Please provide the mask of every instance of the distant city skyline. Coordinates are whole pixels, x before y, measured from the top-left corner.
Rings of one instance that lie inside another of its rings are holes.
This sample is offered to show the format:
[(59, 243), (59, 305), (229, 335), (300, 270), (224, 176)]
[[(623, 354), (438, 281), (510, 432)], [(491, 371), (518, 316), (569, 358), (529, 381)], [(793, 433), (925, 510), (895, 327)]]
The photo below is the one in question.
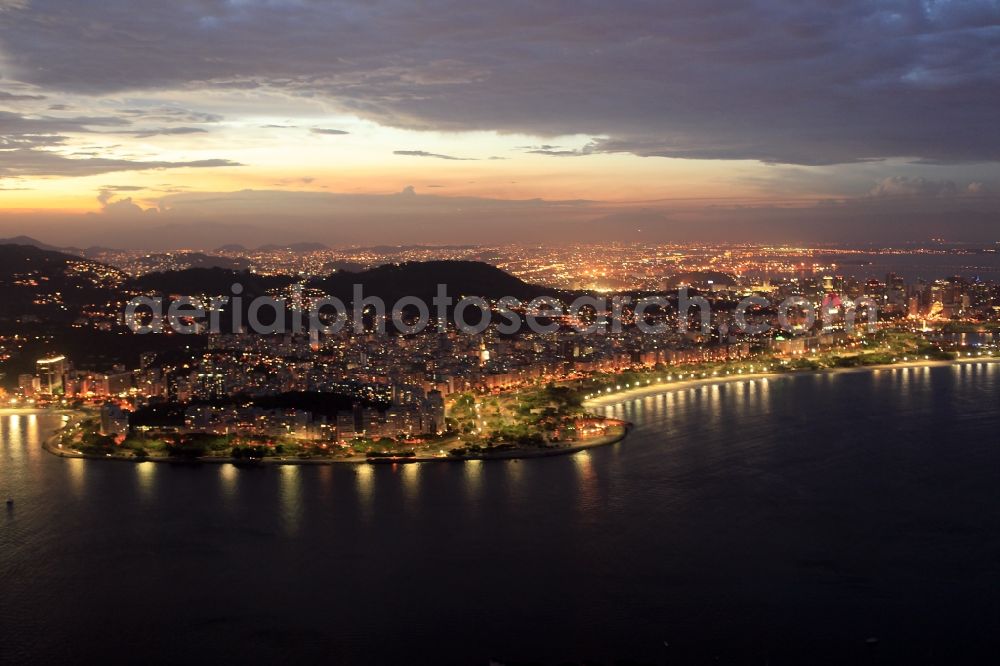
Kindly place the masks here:
[(575, 3), (355, 2), (321, 3), (302, 0), (207, 0), (170, 3), (109, 1), (93, 5), (61, 0), (0, 0), (0, 236), (27, 234), (56, 245), (168, 248), (306, 241), (330, 244), (592, 240), (651, 241), (705, 239), (874, 242), (946, 240), (990, 242), (1000, 240), (1000, 136), (996, 124), (1000, 7), (992, 1), (766, 2)]

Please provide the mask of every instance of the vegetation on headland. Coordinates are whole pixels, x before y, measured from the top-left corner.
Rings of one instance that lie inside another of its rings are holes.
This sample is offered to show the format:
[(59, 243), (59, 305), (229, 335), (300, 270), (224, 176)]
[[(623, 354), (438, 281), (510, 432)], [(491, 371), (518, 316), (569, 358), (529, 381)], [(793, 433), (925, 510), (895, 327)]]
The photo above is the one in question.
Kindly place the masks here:
[[(355, 438), (346, 442), (301, 439), (290, 435), (272, 436), (225, 433), (188, 432), (177, 426), (176, 419), (156, 418), (164, 415), (154, 410), (144, 412), (140, 427), (133, 427), (125, 434), (114, 436), (100, 434), (100, 420), (90, 414), (61, 433), (60, 440), (63, 450), (88, 456), (148, 460), (156, 459), (259, 461), (263, 460), (368, 461), (410, 459), (481, 457), (502, 453), (557, 451), (598, 440), (607, 434), (617, 422), (608, 422), (606, 427), (600, 428), (601, 419), (586, 416), (582, 406), (582, 395), (573, 388), (551, 384), (492, 397), (465, 392), (453, 398), (447, 422), (447, 431), (440, 435), (422, 435), (410, 438)], [(589, 418), (590, 429), (581, 435), (577, 427), (580, 420)]]
[[(453, 432), (407, 440), (358, 438), (346, 443), (303, 441), (292, 437), (264, 438), (196, 432), (161, 432), (145, 429), (115, 436), (100, 434), (100, 419), (90, 410), (77, 410), (78, 416), (55, 435), (50, 450), (61, 455), (141, 461), (242, 462), (364, 462), (503, 457), (530, 457), (571, 451), (620, 441), (627, 432), (627, 425), (620, 421), (585, 415), (579, 403), (582, 398), (577, 391), (551, 385), (535, 390), (525, 390), (517, 400), (522, 403), (519, 413), (528, 421), (503, 426), (495, 432), (460, 437)], [(588, 428), (581, 434), (568, 414), (577, 414), (588, 423)], [(561, 423), (562, 427), (553, 429), (554, 423)]]

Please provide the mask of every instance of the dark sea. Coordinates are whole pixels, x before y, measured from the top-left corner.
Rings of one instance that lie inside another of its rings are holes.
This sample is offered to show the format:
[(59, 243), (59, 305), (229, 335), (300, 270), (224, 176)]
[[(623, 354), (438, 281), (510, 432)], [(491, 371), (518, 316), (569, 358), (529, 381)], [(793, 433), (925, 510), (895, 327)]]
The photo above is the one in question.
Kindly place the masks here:
[(472, 664), (642, 663), (655, 664), (996, 664), (1000, 642), (1000, 364), (973, 365), (817, 374), (694, 388), (628, 401), (606, 410), (637, 425), (625, 442), (569, 456), (534, 460), (397, 466), (279, 467), (181, 466), (59, 459), (41, 450), (41, 440), (59, 424), (59, 416), (21, 414), (0, 416), (0, 496), (15, 499), (0, 515), (0, 663), (183, 663)]
[(980, 254), (961, 254), (955, 253), (935, 254), (913, 253), (885, 254), (855, 254), (842, 256), (839, 261), (836, 256), (826, 257), (837, 263), (836, 274), (853, 277), (863, 281), (870, 278), (885, 279), (888, 273), (894, 273), (912, 284), (919, 280), (931, 281), (958, 276), (973, 281), (1000, 281), (1000, 253), (993, 252)]

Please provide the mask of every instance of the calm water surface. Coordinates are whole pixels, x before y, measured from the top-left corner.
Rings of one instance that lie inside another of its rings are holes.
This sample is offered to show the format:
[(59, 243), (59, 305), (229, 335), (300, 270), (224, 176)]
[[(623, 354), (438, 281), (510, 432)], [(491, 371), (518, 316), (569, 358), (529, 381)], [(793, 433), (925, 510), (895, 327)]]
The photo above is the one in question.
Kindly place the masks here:
[(437, 464), (424, 466), (243, 469), (61, 460), (42, 451), (40, 442), (60, 421), (49, 414), (0, 417), (0, 495), (16, 499), (0, 518), (0, 662), (312, 662), (366, 664), (564, 663), (568, 661), (749, 664), (993, 662), (1000, 642), (1000, 365), (979, 364), (793, 377), (699, 388), (638, 399), (607, 410), (638, 425), (625, 443), (572, 456), (515, 462)]

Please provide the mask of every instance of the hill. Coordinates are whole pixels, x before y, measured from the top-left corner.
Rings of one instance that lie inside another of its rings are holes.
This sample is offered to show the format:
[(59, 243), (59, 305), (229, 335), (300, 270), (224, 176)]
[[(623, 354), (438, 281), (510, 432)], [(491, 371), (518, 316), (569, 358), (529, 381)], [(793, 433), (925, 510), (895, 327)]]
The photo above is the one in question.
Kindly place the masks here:
[(457, 299), (463, 296), (478, 296), (495, 300), (509, 295), (525, 302), (540, 295), (556, 295), (553, 290), (527, 283), (497, 268), (484, 263), (468, 261), (431, 261), (388, 264), (362, 272), (340, 271), (329, 276), (312, 281), (309, 285), (317, 287), (348, 303), (353, 297), (353, 284), (362, 284), (364, 296), (377, 296), (390, 303), (406, 296), (415, 296), (429, 303), (437, 293), (437, 284), (446, 284), (450, 296)]
[(40, 249), (51, 251), (61, 251), (61, 249), (44, 243), (34, 238), (24, 235), (20, 235), (15, 237), (0, 239), (0, 245), (21, 245), (34, 247)]
[(194, 267), (181, 270), (150, 273), (133, 278), (127, 283), (130, 288), (146, 293), (155, 292), (160, 294), (197, 295), (232, 295), (232, 286), (237, 283), (242, 285), (246, 296), (254, 296), (266, 294), (269, 290), (283, 288), (293, 283), (294, 279), (289, 276), (265, 276), (251, 273), (245, 270), (239, 271), (216, 267), (211, 268)]
[(0, 249), (0, 318), (15, 318), (30, 315), (36, 318), (58, 321), (72, 320), (79, 316), (80, 310), (85, 306), (105, 303), (117, 297), (125, 275), (112, 267), (77, 256), (26, 244), (1, 244)]
[(58, 247), (47, 244), (32, 237), (24, 235), (20, 235), (15, 237), (0, 239), (0, 245), (21, 245), (30, 246), (45, 250), (59, 252), (66, 254), (88, 258), (92, 258), (96, 255), (103, 252), (113, 251), (113, 248), (94, 246), (86, 248), (68, 247)]

